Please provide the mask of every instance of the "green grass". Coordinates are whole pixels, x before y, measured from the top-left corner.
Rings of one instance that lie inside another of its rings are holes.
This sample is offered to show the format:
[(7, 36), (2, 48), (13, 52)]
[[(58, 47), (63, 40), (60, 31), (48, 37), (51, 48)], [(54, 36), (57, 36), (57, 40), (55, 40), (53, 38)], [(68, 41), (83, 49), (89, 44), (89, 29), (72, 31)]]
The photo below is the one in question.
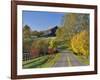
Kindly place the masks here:
[(46, 56), (41, 57), (34, 59), (32, 60), (34, 61), (29, 61), (29, 64), (27, 61), (26, 64), (24, 62), (23, 68), (34, 68), (44, 63), (48, 60), (48, 55)]
[(83, 63), (87, 65), (89, 65), (89, 59), (85, 58), (81, 55), (76, 55), (77, 59)]
[(25, 61), (23, 63), (23, 68), (41, 68), (52, 67), (59, 59), (61, 55), (60, 53), (57, 53), (53, 55), (48, 55), (37, 58), (31, 60)]
[(43, 57), (34, 58), (30, 60), (24, 61), (23, 60), (22, 65), (24, 65), (35, 62), (36, 61), (40, 60), (44, 57), (46, 56), (41, 56)]
[(47, 62), (44, 64), (37, 67), (42, 68), (53, 67), (53, 66), (59, 59), (61, 55), (60, 53), (56, 53), (54, 57), (53, 58), (49, 58)]

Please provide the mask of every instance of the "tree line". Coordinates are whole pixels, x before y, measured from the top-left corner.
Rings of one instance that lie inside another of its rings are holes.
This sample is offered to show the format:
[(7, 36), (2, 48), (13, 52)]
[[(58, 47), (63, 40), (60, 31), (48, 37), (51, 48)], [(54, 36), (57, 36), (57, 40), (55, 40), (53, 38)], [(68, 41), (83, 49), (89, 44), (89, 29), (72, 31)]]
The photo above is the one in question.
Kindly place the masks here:
[(89, 55), (89, 14), (74, 13), (66, 13), (63, 18), (63, 20), (62, 24), (56, 32), (56, 36), (59, 43), (62, 42), (65, 44), (66, 42), (65, 48), (66, 46), (68, 50), (69, 49), (73, 51), (74, 53), (85, 56), (86, 57), (90, 56)]

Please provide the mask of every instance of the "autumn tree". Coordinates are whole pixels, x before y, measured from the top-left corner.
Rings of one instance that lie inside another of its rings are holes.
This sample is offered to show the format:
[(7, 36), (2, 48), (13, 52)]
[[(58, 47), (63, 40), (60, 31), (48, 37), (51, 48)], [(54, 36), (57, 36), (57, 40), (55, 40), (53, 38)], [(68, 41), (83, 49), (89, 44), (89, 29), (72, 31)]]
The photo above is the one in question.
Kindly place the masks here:
[(31, 47), (32, 50), (37, 49), (39, 53), (40, 57), (42, 55), (46, 55), (47, 54), (48, 46), (49, 45), (47, 40), (36, 40), (32, 42), (32, 49)]
[(57, 41), (55, 39), (51, 39), (49, 42), (48, 53), (51, 54), (55, 53), (56, 51), (57, 45)]
[(63, 18), (63, 22), (62, 26), (57, 29), (56, 34), (58, 40), (62, 40), (63, 42), (67, 44), (67, 47), (71, 47), (70, 42), (71, 38), (75, 35), (83, 30), (87, 30), (88, 32), (89, 28), (89, 14), (74, 13), (65, 13), (64, 17)]
[(84, 57), (88, 57), (89, 53), (89, 35), (88, 31), (84, 30), (83, 31), (79, 33), (74, 36), (73, 37), (71, 40), (71, 45), (72, 49), (76, 54), (86, 56)]

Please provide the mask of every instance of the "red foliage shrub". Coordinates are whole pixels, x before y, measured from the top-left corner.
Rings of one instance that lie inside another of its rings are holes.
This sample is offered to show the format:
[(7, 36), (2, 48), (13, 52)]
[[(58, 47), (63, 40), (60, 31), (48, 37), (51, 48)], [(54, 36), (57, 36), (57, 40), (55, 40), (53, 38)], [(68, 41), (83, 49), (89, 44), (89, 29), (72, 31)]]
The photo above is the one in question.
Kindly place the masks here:
[(56, 50), (52, 48), (48, 48), (48, 54), (53, 54), (55, 51)]
[(31, 53), (32, 58), (38, 57), (39, 55), (39, 50), (37, 49), (33, 49), (32, 48)]

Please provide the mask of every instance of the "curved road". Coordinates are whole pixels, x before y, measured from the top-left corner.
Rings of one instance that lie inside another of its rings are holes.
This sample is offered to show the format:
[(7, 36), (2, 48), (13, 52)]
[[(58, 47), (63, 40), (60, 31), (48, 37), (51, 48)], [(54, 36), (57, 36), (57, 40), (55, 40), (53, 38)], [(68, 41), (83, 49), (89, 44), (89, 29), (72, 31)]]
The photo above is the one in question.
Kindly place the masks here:
[(69, 51), (61, 51), (63, 52), (59, 52), (61, 53), (61, 57), (60, 58), (55, 64), (53, 67), (60, 67), (73, 66), (86, 66), (86, 64), (84, 64), (78, 60), (76, 56), (74, 56), (76, 55)]

